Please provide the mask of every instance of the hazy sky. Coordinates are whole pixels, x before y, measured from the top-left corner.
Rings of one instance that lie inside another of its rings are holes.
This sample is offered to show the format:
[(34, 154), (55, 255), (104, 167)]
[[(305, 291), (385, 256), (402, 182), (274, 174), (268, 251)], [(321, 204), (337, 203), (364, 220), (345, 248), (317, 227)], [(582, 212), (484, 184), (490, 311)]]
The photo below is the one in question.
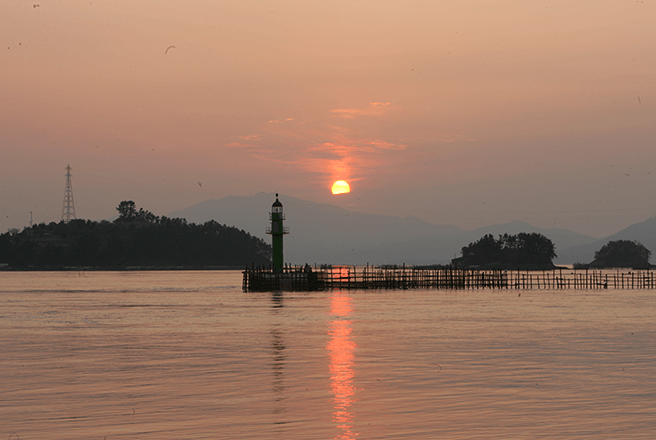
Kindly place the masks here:
[[(541, 227), (561, 227), (596, 236), (606, 235), (656, 214), (656, 0), (512, 1), (508, 0), (350, 1), (88, 0), (6, 0), (0, 11), (0, 207), (0, 230), (28, 225), (32, 211), (34, 222), (60, 221), (67, 163), (71, 165), (77, 217), (97, 220), (112, 217), (120, 200), (131, 200), (161, 216), (209, 199), (273, 191), (354, 210), (401, 216), (413, 215), (434, 223), (456, 225), (467, 229), (519, 219)], [(333, 197), (329, 189), (335, 180), (349, 181), (352, 193)]]

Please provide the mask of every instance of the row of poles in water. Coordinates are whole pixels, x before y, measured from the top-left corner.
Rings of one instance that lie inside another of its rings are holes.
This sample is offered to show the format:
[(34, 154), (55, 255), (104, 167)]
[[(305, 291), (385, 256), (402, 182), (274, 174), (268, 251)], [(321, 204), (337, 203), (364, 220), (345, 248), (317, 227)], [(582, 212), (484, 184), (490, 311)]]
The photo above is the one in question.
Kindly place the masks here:
[(422, 288), (445, 289), (606, 289), (656, 289), (656, 279), (653, 272), (648, 270), (616, 271), (559, 269), (544, 271), (510, 270), (482, 270), (447, 267), (426, 269), (403, 265), (390, 267), (358, 266), (297, 266), (285, 265), (281, 271), (277, 271), (272, 268), (247, 267), (243, 273), (243, 291), (268, 291), (283, 290), (304, 291), (338, 289), (417, 289)]

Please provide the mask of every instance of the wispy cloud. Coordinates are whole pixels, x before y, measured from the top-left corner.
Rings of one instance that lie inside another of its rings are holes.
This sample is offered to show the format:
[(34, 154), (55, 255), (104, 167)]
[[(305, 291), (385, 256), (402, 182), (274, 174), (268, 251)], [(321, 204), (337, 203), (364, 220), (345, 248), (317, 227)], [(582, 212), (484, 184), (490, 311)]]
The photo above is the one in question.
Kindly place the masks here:
[(358, 116), (378, 116), (386, 114), (395, 109), (391, 102), (370, 102), (368, 107), (360, 108), (342, 108), (330, 110), (334, 117), (349, 118), (354, 118)]
[(289, 118), (285, 119), (279, 119), (267, 121), (270, 123), (268, 124), (278, 124), (292, 121), (295, 119), (293, 118)]
[(237, 142), (232, 142), (224, 144), (225, 147), (234, 148), (245, 148), (256, 147), (256, 145), (252, 144), (245, 143), (236, 141)]
[(369, 143), (369, 144), (374, 146), (379, 149), (394, 150), (405, 150), (408, 146), (404, 144), (400, 144), (383, 141), (377, 140), (379, 141), (373, 141)]
[[(333, 180), (358, 180), (365, 179), (382, 167), (395, 164), (404, 159), (398, 154), (413, 148), (412, 141), (385, 137), (390, 133), (389, 126), (395, 124), (403, 124), (411, 118), (401, 107), (388, 102), (370, 102), (361, 107), (331, 109), (317, 116), (291, 117), (270, 120), (263, 126), (257, 128), (256, 134), (241, 135), (238, 140), (225, 146), (243, 148), (255, 160), (296, 167), (317, 176), (317, 179), (326, 183)], [(433, 140), (450, 143), (469, 139), (464, 136), (446, 136), (442, 135)], [(416, 148), (424, 148), (417, 144)]]
[(440, 139), (441, 142), (446, 143), (463, 142), (469, 142), (474, 141), (477, 139), (468, 136), (460, 135), (451, 135), (449, 136), (445, 136)]
[(240, 139), (254, 141), (261, 141), (262, 139), (262, 135), (258, 134), (252, 134), (250, 135), (242, 136), (238, 136)]
[(334, 109), (330, 112), (336, 114), (336, 116), (346, 118), (353, 118), (359, 115), (365, 115), (367, 114), (366, 110), (350, 108), (352, 109)]

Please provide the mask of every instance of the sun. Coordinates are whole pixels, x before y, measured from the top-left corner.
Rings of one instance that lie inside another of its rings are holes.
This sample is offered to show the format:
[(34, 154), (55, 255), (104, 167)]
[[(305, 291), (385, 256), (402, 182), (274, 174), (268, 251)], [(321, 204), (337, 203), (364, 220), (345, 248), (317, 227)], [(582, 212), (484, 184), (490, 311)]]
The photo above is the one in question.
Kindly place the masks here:
[(350, 187), (349, 185), (346, 181), (340, 180), (335, 182), (334, 183), (331, 190), (333, 195), (349, 193), (350, 191)]

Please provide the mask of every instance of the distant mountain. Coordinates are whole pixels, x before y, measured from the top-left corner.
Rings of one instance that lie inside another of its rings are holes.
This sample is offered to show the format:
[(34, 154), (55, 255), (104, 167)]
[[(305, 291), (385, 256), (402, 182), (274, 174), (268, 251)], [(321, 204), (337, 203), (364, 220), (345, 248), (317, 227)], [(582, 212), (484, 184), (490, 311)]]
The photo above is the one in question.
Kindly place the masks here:
[(463, 246), (478, 239), (487, 234), (491, 234), (496, 237), (501, 234), (507, 233), (512, 235), (522, 232), (534, 232), (542, 234), (552, 240), (556, 247), (556, 252), (557, 256), (554, 260), (554, 264), (571, 264), (578, 260), (570, 260), (567, 250), (573, 247), (588, 245), (599, 240), (596, 238), (564, 229), (556, 228), (539, 228), (522, 221), (512, 221), (512, 222), (479, 228), (464, 234), (462, 238), (467, 242)]
[(494, 225), (480, 228), (470, 231), (463, 235), (463, 238), (467, 239), (468, 243), (477, 240), (488, 233), (496, 236), (507, 233), (512, 235), (524, 232), (529, 233), (534, 232), (539, 233), (547, 237), (553, 241), (556, 247), (556, 254), (559, 249), (563, 249), (574, 246), (587, 244), (597, 240), (597, 238), (578, 233), (564, 229), (556, 228), (539, 228), (522, 221), (514, 221), (506, 223)]
[(565, 249), (559, 257), (565, 259), (569, 262), (591, 263), (594, 258), (594, 253), (610, 241), (621, 240), (636, 240), (642, 244), (652, 252), (652, 263), (656, 257), (656, 215), (642, 222), (630, 226), (613, 235), (585, 244), (583, 244)]
[[(427, 264), (449, 264), (453, 258), (460, 256), (462, 247), (466, 246), (487, 234), (491, 234), (496, 237), (505, 233), (512, 234), (537, 232), (543, 234), (554, 242), (557, 255), (559, 249), (581, 244), (593, 242), (596, 238), (563, 229), (552, 229), (538, 228), (524, 222), (516, 221), (507, 223), (489, 226), (470, 231), (463, 231), (460, 235), (448, 236), (432, 235), (401, 243), (385, 244), (380, 244), (369, 247), (358, 252), (354, 250), (348, 255), (340, 256), (357, 262), (374, 261), (381, 264), (395, 264), (403, 262), (414, 265)], [(571, 264), (570, 262), (554, 259), (555, 264)]]
[[(284, 238), (284, 252), (286, 261), (299, 264), (310, 263), (334, 263), (353, 264), (366, 263), (369, 252), (362, 253), (365, 249), (382, 244), (391, 245), (398, 244), (430, 236), (450, 237), (461, 235), (464, 231), (454, 226), (435, 225), (411, 216), (404, 218), (399, 217), (360, 213), (327, 204), (321, 204), (281, 194), (280, 199), (286, 216), (285, 225), (290, 227), (291, 234)], [(276, 195), (272, 193), (260, 193), (249, 197), (230, 196), (217, 200), (209, 200), (180, 211), (169, 214), (169, 217), (177, 217), (186, 218), (188, 222), (200, 223), (213, 219), (220, 223), (238, 227), (258, 237), (270, 239), (264, 232), (269, 224), (268, 214)], [(377, 262), (384, 256), (374, 253), (368, 261)], [(356, 253), (361, 255), (364, 260), (351, 258)]]
[[(435, 225), (412, 216), (400, 217), (360, 213), (327, 204), (321, 204), (281, 194), (280, 198), (286, 216), (285, 225), (290, 227), (291, 234), (284, 238), (285, 261), (295, 264), (320, 264), (324, 263), (343, 264), (401, 264), (448, 264), (452, 258), (459, 256), (461, 248), (489, 233), (495, 236), (505, 233), (511, 234), (537, 232), (549, 237), (556, 246), (556, 253), (560, 255), (559, 250), (596, 241), (596, 238), (562, 229), (549, 229), (537, 228), (525, 222), (513, 222), (466, 231), (451, 225)], [(186, 218), (188, 222), (203, 223), (212, 219), (222, 224), (238, 227), (255, 236), (271, 240), (264, 232), (269, 224), (268, 212), (275, 199), (274, 193), (260, 193), (249, 197), (231, 196), (216, 200), (209, 200), (171, 214), (167, 216)]]

